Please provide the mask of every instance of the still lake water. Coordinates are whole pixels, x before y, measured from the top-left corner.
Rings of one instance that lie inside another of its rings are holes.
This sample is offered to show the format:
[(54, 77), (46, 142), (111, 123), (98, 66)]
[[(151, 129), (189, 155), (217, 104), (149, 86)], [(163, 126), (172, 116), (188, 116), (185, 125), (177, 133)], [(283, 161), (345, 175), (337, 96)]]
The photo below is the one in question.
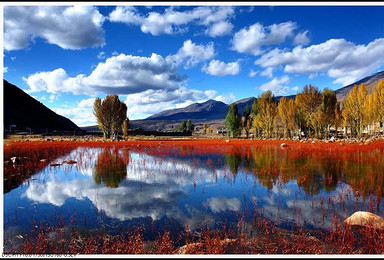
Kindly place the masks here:
[(143, 227), (145, 238), (152, 239), (160, 232), (169, 230), (174, 233), (182, 232), (187, 225), (192, 231), (208, 225), (211, 229), (218, 228), (225, 224), (236, 226), (239, 220), (250, 223), (255, 212), (274, 222), (280, 227), (289, 228), (296, 224), (312, 229), (328, 229), (331, 225), (333, 213), (341, 220), (359, 210), (370, 211), (382, 216), (384, 156), (382, 151), (359, 152), (342, 155), (329, 152), (298, 151), (271, 146), (229, 150), (205, 153), (196, 148), (171, 147), (166, 148), (158, 146), (138, 149), (105, 147), (101, 148), (78, 147), (65, 156), (57, 159), (58, 163), (68, 160), (75, 160), (77, 164), (65, 164), (47, 167), (4, 195), (4, 226), (5, 242), (12, 238), (29, 233), (34, 224), (45, 222), (54, 227), (63, 218), (67, 226), (71, 221), (81, 231), (100, 229), (112, 233), (117, 233), (137, 227)]

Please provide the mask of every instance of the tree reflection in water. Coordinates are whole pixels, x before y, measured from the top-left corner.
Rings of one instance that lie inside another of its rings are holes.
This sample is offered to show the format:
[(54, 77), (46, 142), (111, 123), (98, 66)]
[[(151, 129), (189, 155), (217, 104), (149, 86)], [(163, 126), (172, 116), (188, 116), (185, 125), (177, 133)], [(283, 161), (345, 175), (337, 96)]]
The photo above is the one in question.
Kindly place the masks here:
[(271, 190), (278, 182), (287, 183), (292, 180), (296, 181), (298, 186), (302, 188), (307, 195), (314, 195), (318, 194), (323, 190), (327, 192), (334, 191), (337, 187), (339, 182), (350, 184), (354, 192), (366, 198), (373, 193), (380, 201), (384, 194), (384, 153), (380, 150), (374, 150), (367, 152), (356, 152), (337, 153), (328, 151), (320, 152), (315, 152), (305, 151), (298, 149), (282, 149), (277, 146), (266, 146), (262, 147), (251, 147), (242, 151), (234, 149), (225, 154), (227, 166), (235, 177), (240, 168), (247, 173), (251, 173), (257, 177), (259, 183)]
[(98, 156), (94, 169), (94, 173), (93, 177), (96, 184), (100, 185), (102, 181), (107, 187), (113, 188), (117, 188), (120, 182), (126, 178), (127, 174), (127, 165), (129, 162), (129, 153), (127, 150), (123, 150), (122, 154), (120, 154), (119, 150), (115, 148), (105, 148)]

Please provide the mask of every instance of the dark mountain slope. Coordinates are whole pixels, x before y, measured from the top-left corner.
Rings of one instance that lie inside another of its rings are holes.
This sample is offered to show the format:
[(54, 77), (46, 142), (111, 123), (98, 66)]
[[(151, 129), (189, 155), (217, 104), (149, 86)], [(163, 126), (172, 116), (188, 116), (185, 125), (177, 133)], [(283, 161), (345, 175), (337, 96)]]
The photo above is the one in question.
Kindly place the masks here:
[(4, 129), (8, 130), (10, 125), (16, 125), (16, 129), (22, 130), (26, 130), (27, 127), (32, 129), (35, 132), (43, 131), (45, 132), (48, 127), (48, 131), (74, 131), (72, 130), (80, 131), (81, 129), (69, 119), (58, 114), (51, 110), (16, 86), (5, 80), (3, 82), (4, 103), (3, 105), (4, 125)]

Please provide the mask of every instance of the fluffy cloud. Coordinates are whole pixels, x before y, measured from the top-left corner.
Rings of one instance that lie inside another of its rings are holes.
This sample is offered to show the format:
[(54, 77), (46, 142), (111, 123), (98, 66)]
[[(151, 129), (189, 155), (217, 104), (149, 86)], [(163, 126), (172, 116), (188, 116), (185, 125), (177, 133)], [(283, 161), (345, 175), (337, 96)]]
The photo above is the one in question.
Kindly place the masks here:
[(55, 94), (61, 93), (70, 92), (74, 94), (81, 94), (86, 93), (90, 94), (92, 93), (91, 89), (87, 86), (83, 84), (84, 79), (84, 75), (81, 74), (75, 77), (69, 77), (65, 70), (60, 68), (53, 71), (47, 72), (39, 72), (31, 75), (27, 78), (23, 77), (23, 80), (27, 83), (30, 88), (27, 92), (30, 93), (44, 91)]
[(235, 75), (237, 75), (240, 71), (240, 67), (238, 62), (235, 62), (225, 63), (221, 61), (217, 60), (212, 60), (207, 67), (205, 64), (202, 69), (202, 71), (206, 72), (208, 74), (216, 76)]
[(128, 94), (142, 92), (151, 89), (164, 89), (173, 90), (178, 89), (180, 84), (186, 80), (186, 76), (180, 75), (177, 71), (177, 66), (172, 62), (165, 59), (159, 55), (153, 54), (149, 57), (136, 56), (120, 54), (109, 58), (104, 62), (100, 62), (91, 74), (88, 76), (81, 74), (71, 78), (64, 69), (60, 68), (50, 72), (41, 72), (31, 75), (27, 78), (24, 78), (30, 88), (29, 92), (46, 91), (50, 93), (70, 92), (74, 94), (86, 94), (94, 96), (98, 93), (111, 94)]
[(282, 43), (289, 37), (293, 36), (293, 32), (297, 27), (296, 23), (292, 22), (284, 22), (286, 23), (275, 24), (265, 27), (259, 23), (254, 24), (247, 28), (242, 29), (235, 34), (232, 40), (232, 49), (237, 51), (240, 53), (247, 53), (255, 55), (260, 55), (265, 51), (261, 49), (263, 46), (274, 45)]
[(294, 44), (299, 45), (307, 45), (310, 41), (309, 37), (308, 36), (308, 30), (305, 31), (297, 34), (294, 39)]
[(233, 27), (234, 27), (230, 22), (226, 21), (220, 21), (220, 22), (213, 24), (210, 28), (206, 30), (206, 34), (207, 34), (212, 37), (227, 35), (231, 34)]
[(258, 71), (254, 71), (252, 68), (249, 73), (250, 78), (251, 77), (255, 77), (257, 75)]
[(61, 115), (71, 119), (74, 123), (80, 126), (86, 126), (93, 125), (97, 124), (95, 116), (93, 114), (93, 106), (95, 99), (96, 98), (88, 98), (90, 99), (85, 99), (80, 101), (77, 105), (76, 107), (66, 108), (60, 108), (54, 109), (55, 112)]
[(272, 78), (273, 76), (273, 69), (275, 68), (271, 67), (266, 68), (265, 70), (260, 73), (261, 76), (266, 76), (264, 77)]
[(104, 35), (102, 25), (105, 19), (98, 11), (95, 7), (83, 5), (77, 5), (75, 6), (4, 6), (4, 48), (7, 50), (15, 50), (27, 47), (31, 41), (36, 37), (41, 37), (51, 44), (55, 44), (64, 49), (70, 49), (75, 50), (84, 48), (101, 46), (105, 44)]
[(373, 73), (384, 63), (384, 38), (379, 38), (366, 45), (357, 45), (342, 39), (331, 39), (323, 43), (306, 47), (298, 46), (291, 51), (275, 49), (261, 56), (255, 63), (263, 67), (273, 67), (284, 66), (284, 71), (288, 73), (301, 74), (314, 74), (320, 72), (328, 72), (328, 75), (336, 79), (333, 83), (340, 83), (344, 85), (350, 84), (357, 80)]
[(117, 6), (109, 15), (109, 20), (112, 22), (120, 22), (140, 26), (141, 31), (145, 33), (149, 33), (156, 36), (163, 34), (167, 34), (182, 33), (189, 29), (187, 27), (188, 23), (193, 23), (207, 27), (206, 33), (213, 37), (228, 34), (232, 28), (230, 23), (226, 20), (234, 16), (234, 7), (224, 6), (203, 6), (194, 8), (194, 9), (181, 12), (180, 11), (176, 11), (174, 7), (167, 8), (162, 14), (154, 11), (149, 12), (147, 16), (140, 14), (137, 8), (129, 6)]
[(184, 41), (183, 45), (178, 51), (175, 55), (171, 55), (166, 58), (178, 64), (185, 63), (185, 67), (188, 68), (194, 66), (200, 62), (213, 58), (215, 55), (214, 46), (215, 45), (211, 42), (206, 45), (201, 45), (203, 44), (198, 45), (194, 43), (189, 39), (189, 40)]
[[(77, 95), (84, 94), (94, 97), (100, 94), (118, 94), (126, 101), (128, 108), (128, 115), (130, 119), (137, 119), (146, 117), (163, 110), (183, 107), (196, 102), (203, 102), (209, 99), (214, 99), (217, 93), (215, 90), (199, 90), (186, 88), (183, 84), (187, 80), (186, 76), (179, 74), (177, 70), (177, 64), (174, 56), (165, 58), (154, 53), (149, 57), (144, 57), (121, 54), (117, 56), (113, 56), (98, 64), (89, 76), (80, 74), (71, 78), (63, 68), (47, 72), (39, 72), (22, 79), (31, 87), (27, 92), (31, 93), (44, 91), (52, 94), (69, 93)], [(180, 62), (187, 60), (186, 64), (194, 64), (201, 60), (209, 58), (214, 54), (212, 46), (196, 45), (190, 41), (186, 41), (184, 45), (177, 54)], [(92, 113), (91, 99), (80, 102), (78, 107), (68, 109), (66, 107), (54, 109), (58, 113), (70, 118), (78, 125), (89, 125), (95, 123), (88, 118), (93, 118)], [(85, 107), (85, 101), (89, 105)]]
[(290, 88), (290, 87), (285, 84), (287, 84), (291, 81), (290, 80), (288, 76), (284, 76), (280, 78), (273, 78), (271, 81), (264, 84), (260, 86), (260, 88), (262, 91), (266, 91), (271, 90), (275, 96), (278, 95), (284, 95), (293, 91), (297, 91), (298, 89), (298, 87)]

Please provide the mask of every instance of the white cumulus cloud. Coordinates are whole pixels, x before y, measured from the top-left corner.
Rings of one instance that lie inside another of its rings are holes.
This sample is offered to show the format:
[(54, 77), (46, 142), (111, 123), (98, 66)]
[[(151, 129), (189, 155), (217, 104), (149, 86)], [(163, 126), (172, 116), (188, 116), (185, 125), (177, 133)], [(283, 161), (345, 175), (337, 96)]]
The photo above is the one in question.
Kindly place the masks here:
[(50, 72), (38, 72), (24, 79), (30, 87), (29, 92), (45, 91), (51, 93), (70, 92), (74, 94), (87, 94), (95, 97), (98, 93), (111, 94), (128, 94), (142, 92), (151, 89), (177, 89), (181, 83), (186, 80), (186, 76), (180, 75), (177, 71), (177, 66), (172, 62), (165, 59), (161, 56), (153, 53), (150, 57), (135, 56), (122, 54), (108, 58), (105, 62), (100, 62), (89, 76), (81, 74), (71, 78), (64, 69), (60, 68)]
[(258, 71), (254, 71), (252, 68), (249, 73), (250, 78), (251, 77), (255, 77), (257, 75)]
[(262, 91), (266, 91), (271, 90), (274, 95), (276, 96), (280, 95), (284, 95), (293, 91), (297, 91), (298, 88), (297, 87), (291, 88), (288, 86), (286, 85), (290, 82), (290, 78), (288, 76), (284, 76), (280, 78), (275, 77), (270, 81), (261, 85), (260, 88)]
[(273, 78), (273, 69), (275, 68), (271, 67), (269, 67), (267, 68), (259, 74), (262, 76), (264, 76), (269, 78)]
[(182, 33), (188, 30), (188, 24), (200, 25), (208, 28), (206, 32), (209, 35), (214, 37), (227, 34), (230, 29), (231, 25), (227, 20), (234, 16), (234, 7), (226, 6), (203, 6), (184, 11), (178, 11), (173, 7), (166, 8), (163, 13), (152, 11), (150, 11), (147, 15), (141, 14), (138, 8), (130, 6), (117, 6), (109, 15), (109, 20), (112, 22), (121, 22), (126, 24), (139, 26), (142, 32), (154, 35)]
[(215, 55), (214, 45), (212, 41), (206, 45), (193, 43), (189, 38), (188, 40), (184, 41), (183, 45), (178, 51), (176, 54), (168, 56), (167, 59), (168, 59), (176, 63), (176, 64), (180, 64), (185, 63), (185, 67), (188, 68), (194, 66), (200, 62), (213, 58)]
[(84, 99), (79, 102), (75, 107), (65, 108), (61, 108), (53, 109), (55, 112), (61, 115), (71, 119), (76, 125), (81, 126), (85, 126), (94, 125), (98, 122), (96, 122), (96, 118), (93, 114), (93, 106), (95, 99), (96, 98), (90, 98), (88, 99)]
[(212, 37), (222, 36), (231, 34), (233, 27), (234, 27), (230, 22), (226, 21), (220, 21), (220, 22), (213, 24), (210, 28), (206, 30), (206, 34), (207, 34)]
[(306, 47), (298, 46), (291, 51), (275, 49), (261, 56), (255, 63), (265, 68), (270, 67), (276, 67), (283, 66), (285, 73), (302, 74), (314, 74), (320, 72), (327, 72), (330, 77), (335, 78), (334, 83), (339, 83), (345, 85), (351, 84), (355, 81), (373, 73), (384, 64), (384, 38), (379, 38), (365, 45), (357, 45), (344, 39), (331, 39), (325, 42), (319, 44)]
[(105, 19), (95, 7), (83, 5), (77, 5), (73, 6), (4, 6), (4, 48), (9, 51), (26, 48), (34, 38), (39, 37), (45, 39), (48, 43), (57, 45), (64, 49), (69, 49), (76, 50), (88, 47), (94, 47), (103, 46), (105, 43), (102, 25)]
[(256, 23), (246, 28), (241, 29), (240, 31), (236, 32), (232, 40), (232, 49), (240, 53), (247, 53), (255, 55), (261, 55), (265, 51), (261, 48), (264, 46), (274, 45), (282, 43), (289, 37), (293, 36), (293, 32), (297, 27), (296, 23), (292, 22), (284, 22), (286, 23), (275, 24), (265, 27), (261, 23)]
[(240, 66), (238, 62), (233, 62), (227, 63), (217, 60), (212, 60), (207, 67), (207, 65), (203, 65), (202, 71), (206, 72), (208, 74), (216, 76), (235, 75), (237, 75), (240, 71)]
[(307, 45), (310, 41), (309, 36), (308, 38), (308, 33), (309, 33), (307, 29), (306, 31), (297, 34), (294, 39), (294, 44), (299, 45)]

